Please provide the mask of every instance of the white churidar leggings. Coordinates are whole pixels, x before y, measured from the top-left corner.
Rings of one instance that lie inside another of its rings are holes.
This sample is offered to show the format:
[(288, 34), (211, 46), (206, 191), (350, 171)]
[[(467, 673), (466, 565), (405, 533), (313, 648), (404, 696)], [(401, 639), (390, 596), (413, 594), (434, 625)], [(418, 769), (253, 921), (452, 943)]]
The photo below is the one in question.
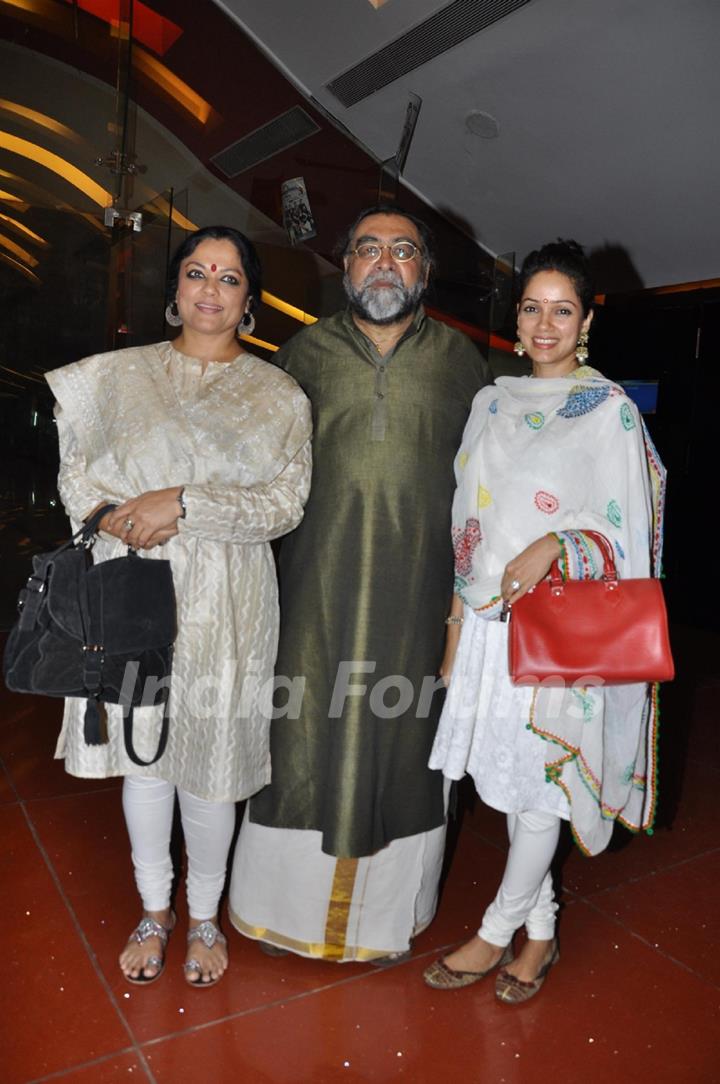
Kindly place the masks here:
[(525, 925), (528, 937), (534, 940), (551, 940), (554, 936), (557, 905), (554, 898), (550, 867), (558, 842), (561, 818), (553, 814), (535, 811), (507, 815), (510, 848), (501, 886), (495, 898), (486, 911), (478, 934), (484, 940), (494, 945), (504, 947), (508, 945), (517, 929)]
[[(146, 911), (161, 911), (169, 906), (173, 872), (170, 844), (176, 788), (172, 783), (149, 777), (125, 776), (123, 788), (123, 807), (130, 839), (136, 884)], [(192, 918), (202, 920), (211, 919), (216, 915), (226, 873), (227, 857), (235, 826), (235, 802), (209, 802), (177, 787), (188, 865), (186, 884), (189, 911)]]

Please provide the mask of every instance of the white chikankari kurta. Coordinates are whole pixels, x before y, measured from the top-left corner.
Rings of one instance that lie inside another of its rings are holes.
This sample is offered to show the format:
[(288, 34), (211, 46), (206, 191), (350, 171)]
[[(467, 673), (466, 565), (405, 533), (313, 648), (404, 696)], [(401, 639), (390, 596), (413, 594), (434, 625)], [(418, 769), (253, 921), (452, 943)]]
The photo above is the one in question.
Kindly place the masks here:
[[(56, 754), (71, 774), (87, 777), (139, 774), (165, 779), (209, 801), (235, 801), (253, 794), (270, 780), (268, 697), (277, 647), (278, 609), (275, 569), (269, 542), (298, 525), (309, 490), (311, 468), (309, 403), (294, 381), (277, 367), (244, 353), (230, 363), (210, 363), (203, 375), (200, 362), (176, 352), (168, 342), (91, 357), (48, 374), (47, 380), (56, 397), (61, 459), (58, 489), (75, 528), (103, 499), (119, 503), (147, 491), (183, 484), (188, 516), (178, 521), (179, 535), (142, 556), (170, 559), (177, 598), (178, 625), (170, 699), (170, 733), (165, 755), (149, 769), (136, 766), (125, 755), (119, 707), (108, 706), (109, 744), (89, 747), (83, 740), (84, 700), (68, 699)], [(162, 708), (142, 708), (134, 712), (134, 739), (137, 752), (146, 760), (156, 749)], [(101, 534), (93, 550), (96, 562), (123, 555), (125, 548), (119, 540)]]

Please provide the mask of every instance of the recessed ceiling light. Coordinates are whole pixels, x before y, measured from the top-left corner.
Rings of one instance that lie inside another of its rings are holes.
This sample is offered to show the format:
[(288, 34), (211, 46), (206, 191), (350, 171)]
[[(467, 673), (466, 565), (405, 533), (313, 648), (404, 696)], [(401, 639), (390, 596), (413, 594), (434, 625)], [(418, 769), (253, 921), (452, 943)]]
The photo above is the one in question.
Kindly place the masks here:
[(491, 139), (496, 138), (499, 134), (499, 125), (496, 119), (488, 113), (474, 110), (469, 112), (466, 116), (465, 121), (465, 126), (469, 132), (479, 137), (486, 139)]

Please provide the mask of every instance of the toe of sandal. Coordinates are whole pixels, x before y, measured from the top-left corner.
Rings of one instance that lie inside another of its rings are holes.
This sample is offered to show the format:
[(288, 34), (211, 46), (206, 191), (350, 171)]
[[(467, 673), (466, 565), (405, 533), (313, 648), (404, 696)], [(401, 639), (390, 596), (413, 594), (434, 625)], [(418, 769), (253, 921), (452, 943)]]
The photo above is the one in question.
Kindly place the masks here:
[[(162, 954), (152, 954), (146, 960), (137, 976), (132, 976), (123, 971), (123, 975), (126, 981), (134, 985), (148, 985), (159, 979), (165, 969), (165, 950), (169, 936), (175, 924), (175, 916), (173, 913), (170, 926), (166, 927), (149, 916), (144, 915), (128, 939), (128, 943), (136, 943), (141, 945), (152, 936), (158, 938), (162, 946)], [(145, 972), (148, 967), (154, 968), (155, 972), (149, 975)]]
[[(227, 938), (211, 920), (206, 920), (190, 930), (187, 936), (188, 947), (197, 941), (201, 941), (207, 949), (212, 949), (216, 943), (227, 945)], [(201, 963), (194, 957), (189, 957), (182, 966), (186, 982), (195, 989), (203, 989), (212, 987), (218, 983), (224, 974), (217, 977), (203, 980)], [(194, 973), (198, 973), (196, 978), (189, 977)]]

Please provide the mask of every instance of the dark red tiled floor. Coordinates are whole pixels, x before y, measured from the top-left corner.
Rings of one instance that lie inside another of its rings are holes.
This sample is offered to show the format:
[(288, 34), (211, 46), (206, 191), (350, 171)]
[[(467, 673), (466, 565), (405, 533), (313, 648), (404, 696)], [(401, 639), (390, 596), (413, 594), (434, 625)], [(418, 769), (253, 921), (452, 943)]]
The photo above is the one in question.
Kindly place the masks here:
[(25, 1081), (129, 1047), (133, 1040), (111, 1002), (83, 944), (82, 939), (54, 884), (52, 875), (34, 841), (21, 807), (17, 804), (0, 807), (0, 882), (3, 886), (6, 937), (4, 949), (4, 980), (0, 985), (0, 1020), (7, 1037), (3, 1043), (2, 1068), (4, 1082)]
[[(117, 782), (71, 780), (52, 756), (59, 727), (60, 703), (0, 693), (0, 880), (5, 896), (4, 980), (0, 985), (0, 1079), (3, 1084), (114, 1084), (119, 1080), (180, 1084), (319, 1084), (406, 1081), (416, 1084), (543, 1084), (552, 1079), (585, 1084), (676, 1084), (720, 1083), (720, 818), (719, 637), (683, 629), (676, 639), (679, 679), (663, 696), (662, 798), (657, 829), (652, 837), (618, 832), (609, 851), (590, 861), (571, 848), (562, 853), (557, 872), (562, 894), (561, 959), (538, 999), (517, 1009), (496, 1003), (491, 981), (457, 992), (431, 992), (421, 983), (422, 970), (441, 950), (472, 935), (501, 875), (505, 845), (505, 819), (462, 793), (462, 828), (452, 836), (450, 869), (436, 920), (417, 940), (411, 961), (381, 972), (366, 965), (329, 965), (292, 957), (270, 959), (228, 927), (232, 966), (227, 978), (212, 991), (190, 991), (181, 979), (182, 937), (171, 938), (166, 975), (145, 990), (125, 984), (116, 968), (117, 951), (138, 917)], [(180, 926), (184, 925), (182, 890), (178, 895)]]
[[(417, 959), (397, 969), (343, 984), (265, 1010), (261, 1016), (247, 1015), (157, 1044), (146, 1052), (152, 1072), (162, 1084), (183, 1080), (183, 1065), (200, 1060), (212, 1068), (210, 1078), (217, 1084), (233, 1084), (238, 1078), (282, 1084), (341, 1081), (461, 1081), (533, 1084), (554, 1079), (573, 1081), (656, 1081), (662, 1084), (715, 1080), (717, 1017), (720, 993), (582, 904), (569, 912), (563, 930), (568, 966), (558, 966), (540, 997), (517, 1010), (497, 1003), (490, 984), (442, 994), (426, 989), (420, 981), (425, 959)], [(692, 1005), (693, 1030), (678, 1027)]]

